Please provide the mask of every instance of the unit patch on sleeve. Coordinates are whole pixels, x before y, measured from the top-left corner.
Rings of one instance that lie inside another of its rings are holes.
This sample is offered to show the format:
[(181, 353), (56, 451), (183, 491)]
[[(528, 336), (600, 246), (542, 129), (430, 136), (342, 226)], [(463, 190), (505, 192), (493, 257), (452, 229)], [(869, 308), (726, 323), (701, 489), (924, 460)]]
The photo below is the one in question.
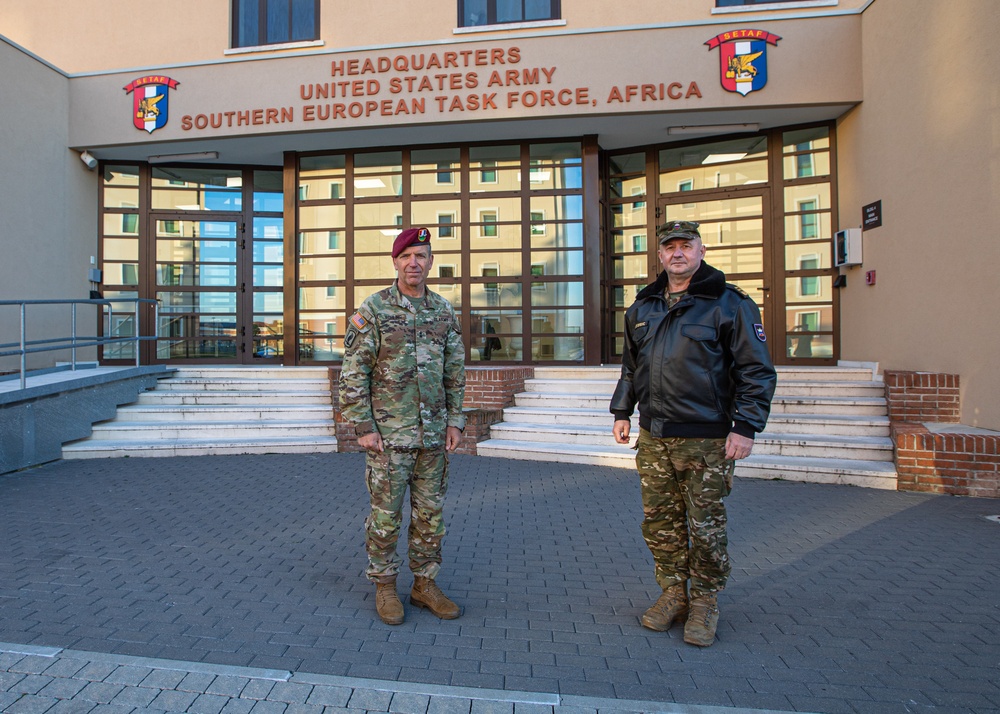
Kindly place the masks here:
[(345, 348), (350, 348), (356, 340), (358, 335), (367, 331), (371, 326), (371, 322), (358, 312), (355, 312), (349, 320), (349, 324), (347, 332), (344, 339)]
[(762, 342), (766, 342), (766, 336), (763, 324), (755, 323), (753, 326), (755, 334), (758, 340)]

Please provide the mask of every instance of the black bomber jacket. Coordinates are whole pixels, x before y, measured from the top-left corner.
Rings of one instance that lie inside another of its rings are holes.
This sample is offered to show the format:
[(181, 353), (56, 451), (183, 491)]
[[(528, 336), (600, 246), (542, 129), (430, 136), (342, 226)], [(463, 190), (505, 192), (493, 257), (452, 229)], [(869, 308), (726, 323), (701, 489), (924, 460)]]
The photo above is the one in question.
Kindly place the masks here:
[(625, 336), (621, 374), (609, 407), (616, 420), (629, 418), (638, 403), (640, 425), (655, 437), (724, 438), (731, 432), (751, 438), (765, 427), (777, 377), (765, 342), (766, 338), (757, 306), (742, 290), (725, 282), (725, 274), (703, 262), (692, 278), (686, 294), (668, 311), (664, 292), (669, 278), (664, 270), (655, 282), (641, 290), (625, 315)]

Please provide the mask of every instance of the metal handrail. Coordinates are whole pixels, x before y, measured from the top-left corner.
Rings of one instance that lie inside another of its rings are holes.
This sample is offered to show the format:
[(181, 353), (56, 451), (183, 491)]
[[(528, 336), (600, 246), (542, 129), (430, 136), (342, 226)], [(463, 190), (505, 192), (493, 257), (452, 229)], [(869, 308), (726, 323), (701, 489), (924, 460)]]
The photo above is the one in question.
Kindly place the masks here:
[[(26, 388), (26, 356), (30, 354), (69, 349), (71, 353), (71, 368), (74, 372), (77, 368), (76, 352), (78, 348), (128, 342), (135, 342), (135, 365), (140, 366), (139, 342), (143, 341), (156, 340), (159, 320), (159, 302), (153, 299), (133, 298), (123, 298), (109, 299), (28, 300), (0, 300), (0, 307), (11, 306), (18, 306), (20, 314), (20, 333), (18, 342), (0, 343), (0, 357), (18, 355), (20, 359), (20, 389)], [(107, 307), (108, 325), (108, 332), (113, 332), (114, 316), (114, 303), (134, 303), (132, 314), (134, 320), (136, 335), (117, 337), (110, 335), (81, 336), (77, 332), (77, 305), (99, 305)], [(26, 341), (27, 305), (71, 305), (71, 314), (72, 334), (67, 337), (59, 337)], [(144, 336), (139, 334), (140, 315), (139, 307), (142, 302), (154, 305), (153, 335)]]

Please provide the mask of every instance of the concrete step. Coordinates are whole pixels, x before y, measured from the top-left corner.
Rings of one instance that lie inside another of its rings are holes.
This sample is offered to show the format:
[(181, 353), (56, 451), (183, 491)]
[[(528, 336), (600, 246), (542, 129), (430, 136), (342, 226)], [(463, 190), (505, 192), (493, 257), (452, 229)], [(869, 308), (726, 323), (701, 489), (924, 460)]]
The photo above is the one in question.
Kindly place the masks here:
[(308, 391), (282, 391), (279, 396), (272, 392), (258, 392), (249, 389), (241, 392), (189, 391), (174, 390), (160, 391), (158, 387), (156, 390), (145, 392), (139, 396), (136, 404), (145, 405), (224, 405), (264, 405), (273, 404), (278, 398), (282, 403), (315, 404), (331, 405), (331, 393), (316, 390)]
[(241, 392), (247, 390), (263, 392), (314, 391), (331, 393), (331, 386), (329, 380), (322, 378), (298, 378), (233, 377), (205, 378), (172, 377), (159, 382), (156, 391), (185, 391)]
[(817, 414), (771, 413), (766, 426), (767, 433), (784, 433), (825, 434), (833, 436), (858, 436), (887, 437), (891, 434), (888, 416), (857, 416), (850, 414)]
[(873, 369), (869, 367), (819, 366), (777, 366), (776, 370), (779, 382), (783, 380), (792, 381), (860, 381), (867, 382), (875, 380), (881, 382), (881, 377), (875, 374)]
[[(616, 445), (612, 432), (613, 421), (606, 418), (603, 425), (575, 425), (516, 422), (505, 421), (491, 426), (490, 431), (491, 438), (513, 441), (530, 441), (543, 443), (588, 444), (597, 445), (601, 444)], [(638, 437), (638, 427), (637, 422), (630, 433), (632, 442)]]
[[(586, 426), (605, 427), (610, 434), (614, 418), (605, 405), (605, 409), (578, 409), (558, 407), (524, 407), (520, 406), (508, 407), (503, 410), (504, 423), (516, 424), (521, 423), (527, 423), (553, 425), (570, 427), (579, 425)], [(638, 428), (638, 415), (632, 415), (633, 428)]]
[(736, 473), (740, 477), (790, 480), (814, 483), (823, 483), (858, 486), (891, 490), (897, 490), (897, 477), (893, 462), (835, 459), (818, 459), (754, 454), (738, 462)]
[(604, 380), (594, 379), (545, 379), (536, 377), (532, 379), (526, 379), (524, 383), (525, 391), (531, 393), (589, 394), (598, 395), (603, 395), (606, 400), (612, 397), (618, 378)]
[(753, 455), (768, 456), (783, 456), (822, 459), (844, 459), (853, 460), (893, 462), (894, 449), (892, 440), (888, 437), (858, 436), (848, 437), (820, 434), (769, 433), (766, 431), (757, 435), (753, 451)]
[(611, 366), (591, 367), (575, 367), (569, 366), (547, 367), (534, 367), (534, 378), (544, 380), (608, 380), (617, 381), (621, 373), (621, 367), (616, 365)]
[(84, 440), (63, 446), (63, 459), (87, 459), (125, 457), (141, 458), (148, 457), (260, 454), (333, 453), (337, 451), (337, 441), (335, 437), (304, 437), (286, 436), (281, 438), (257, 439), (247, 438), (221, 443), (213, 439), (182, 439), (154, 442), (98, 440)]
[(866, 397), (835, 397), (777, 396), (772, 400), (771, 409), (771, 414), (831, 414), (877, 416), (884, 416), (888, 413), (885, 398)]
[(215, 422), (332, 419), (333, 412), (331, 404), (269, 404), (247, 405), (222, 404), (212, 405), (187, 405), (137, 404), (118, 407), (116, 419), (131, 422), (169, 422), (182, 421)]
[(288, 435), (300, 437), (313, 436), (322, 437), (335, 435), (335, 423), (331, 418), (326, 420), (264, 421), (205, 422), (185, 421), (163, 422), (130, 422), (114, 420), (93, 425), (92, 440), (139, 441), (150, 443), (156, 441), (182, 439), (215, 439), (220, 442), (233, 441), (249, 438), (278, 438)]
[(885, 387), (882, 382), (870, 381), (836, 381), (832, 380), (822, 381), (796, 380), (787, 380), (779, 378), (775, 392), (776, 396), (815, 396), (848, 397), (885, 398)]
[(522, 407), (580, 409), (598, 411), (602, 410), (609, 414), (610, 394), (586, 394), (551, 392), (522, 392), (515, 395), (515, 406)]
[[(742, 477), (792, 480), (819, 483), (833, 483), (896, 490), (896, 473), (892, 463), (862, 460), (797, 458), (756, 454), (737, 463), (736, 475)], [(489, 439), (476, 445), (480, 456), (553, 462), (587, 464), (635, 469), (635, 451), (625, 445), (576, 445), (495, 439)]]
[(329, 371), (328, 367), (292, 367), (278, 366), (258, 367), (222, 366), (186, 366), (176, 368), (174, 378), (195, 379), (215, 379), (232, 378), (241, 379), (254, 378), (277, 379), (297, 378), (304, 379), (328, 379)]

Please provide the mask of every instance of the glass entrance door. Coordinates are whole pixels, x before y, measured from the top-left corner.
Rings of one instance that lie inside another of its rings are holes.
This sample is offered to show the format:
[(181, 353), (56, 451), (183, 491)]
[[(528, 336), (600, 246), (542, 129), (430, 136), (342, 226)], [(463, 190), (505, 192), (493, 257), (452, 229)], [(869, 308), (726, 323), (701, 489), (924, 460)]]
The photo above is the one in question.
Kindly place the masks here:
[(154, 168), (148, 234), (152, 239), (149, 281), (160, 304), (158, 332), (154, 360), (165, 362), (189, 361), (247, 364), (281, 361), (284, 349), (283, 240), (281, 172), (264, 170)]

